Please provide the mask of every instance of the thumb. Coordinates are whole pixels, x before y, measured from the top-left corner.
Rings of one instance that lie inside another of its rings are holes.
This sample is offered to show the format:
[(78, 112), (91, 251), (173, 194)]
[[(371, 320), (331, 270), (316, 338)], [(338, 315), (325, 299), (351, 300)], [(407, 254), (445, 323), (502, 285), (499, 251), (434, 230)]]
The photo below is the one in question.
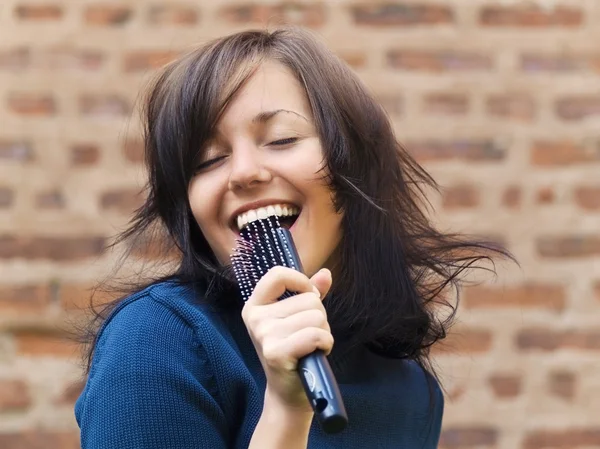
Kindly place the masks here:
[(316, 287), (320, 294), (321, 300), (325, 297), (329, 290), (332, 284), (332, 276), (330, 271), (326, 268), (322, 268), (310, 278), (311, 283)]

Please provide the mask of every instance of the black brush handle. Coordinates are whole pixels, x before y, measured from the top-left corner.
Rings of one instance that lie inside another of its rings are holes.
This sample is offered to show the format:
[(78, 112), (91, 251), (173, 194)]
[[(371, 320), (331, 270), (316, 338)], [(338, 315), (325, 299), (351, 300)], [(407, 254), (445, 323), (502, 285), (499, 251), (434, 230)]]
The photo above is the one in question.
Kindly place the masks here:
[[(349, 421), (338, 385), (327, 358), (321, 349), (316, 351), (298, 360), (298, 372), (306, 394), (322, 429), (327, 433), (333, 434), (342, 431)], [(276, 232), (283, 248), (287, 249), (285, 256), (289, 266), (303, 272), (302, 266), (290, 232), (284, 228), (278, 228)]]

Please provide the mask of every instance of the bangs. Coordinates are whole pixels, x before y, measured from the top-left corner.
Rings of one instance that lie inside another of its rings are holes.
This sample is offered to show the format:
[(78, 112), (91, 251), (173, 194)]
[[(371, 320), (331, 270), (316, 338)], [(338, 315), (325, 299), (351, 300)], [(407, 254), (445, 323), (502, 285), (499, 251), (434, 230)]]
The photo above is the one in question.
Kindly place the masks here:
[(268, 46), (244, 46), (239, 43), (220, 40), (191, 52), (167, 67), (151, 88), (145, 113), (148, 126), (146, 130), (147, 152), (163, 170), (168, 167), (176, 165), (179, 170), (168, 174), (170, 185), (179, 184), (179, 188), (186, 187), (194, 173), (194, 162), (201, 156), (206, 144), (214, 135), (218, 123), (231, 101), (267, 57)]

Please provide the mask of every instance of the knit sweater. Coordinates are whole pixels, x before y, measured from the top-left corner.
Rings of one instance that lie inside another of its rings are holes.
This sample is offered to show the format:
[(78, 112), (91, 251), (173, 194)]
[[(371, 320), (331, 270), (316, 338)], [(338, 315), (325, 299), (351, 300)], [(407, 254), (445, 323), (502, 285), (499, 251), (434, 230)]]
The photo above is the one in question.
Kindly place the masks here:
[[(101, 328), (87, 382), (75, 406), (75, 415), (81, 431), (82, 449), (198, 449), (247, 448), (261, 414), (266, 382), (264, 372), (238, 310), (233, 313), (226, 313), (199, 301), (198, 295), (190, 288), (168, 282), (156, 284), (130, 297), (119, 304)], [(310, 430), (308, 449), (374, 449), (378, 448), (433, 449), (437, 447), (442, 419), (443, 397), (437, 384), (415, 362), (381, 357), (363, 347), (330, 359), (349, 417), (348, 427), (338, 434), (326, 435), (314, 419)]]

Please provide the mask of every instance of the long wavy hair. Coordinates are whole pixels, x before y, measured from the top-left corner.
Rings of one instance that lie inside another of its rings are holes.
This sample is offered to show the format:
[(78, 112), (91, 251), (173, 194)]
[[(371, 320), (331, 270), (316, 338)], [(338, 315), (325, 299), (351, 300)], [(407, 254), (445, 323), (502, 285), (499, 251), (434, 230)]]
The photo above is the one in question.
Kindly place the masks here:
[[(159, 235), (164, 248), (172, 255), (175, 248), (176, 266), (170, 273), (133, 286), (134, 290), (166, 279), (202, 287), (204, 300), (221, 307), (231, 306), (222, 269), (192, 215), (188, 200), (188, 186), (194, 174), (195, 161), (231, 100), (263, 61), (272, 60), (285, 65), (304, 87), (320, 139), (335, 207), (343, 212), (342, 238), (338, 248), (340, 264), (328, 299), (325, 303), (336, 344), (363, 345), (384, 356), (411, 359), (435, 375), (430, 362), (429, 349), (436, 342), (444, 338), (455, 314), (460, 283), (466, 270), (473, 268), (491, 269), (493, 256), (510, 256), (507, 252), (491, 243), (438, 231), (430, 221), (426, 191), (437, 188), (437, 184), (397, 141), (388, 116), (350, 69), (309, 32), (299, 29), (288, 28), (272, 31), (245, 31), (215, 40), (186, 54), (165, 67), (154, 81), (145, 100), (143, 113), (146, 167), (148, 172), (147, 198), (132, 218), (129, 227), (115, 241), (148, 242), (148, 235)], [(99, 326), (122, 297), (97, 312), (89, 329), (90, 345), (85, 359), (89, 370)], [(153, 233), (157, 228), (166, 231), (162, 234)]]

